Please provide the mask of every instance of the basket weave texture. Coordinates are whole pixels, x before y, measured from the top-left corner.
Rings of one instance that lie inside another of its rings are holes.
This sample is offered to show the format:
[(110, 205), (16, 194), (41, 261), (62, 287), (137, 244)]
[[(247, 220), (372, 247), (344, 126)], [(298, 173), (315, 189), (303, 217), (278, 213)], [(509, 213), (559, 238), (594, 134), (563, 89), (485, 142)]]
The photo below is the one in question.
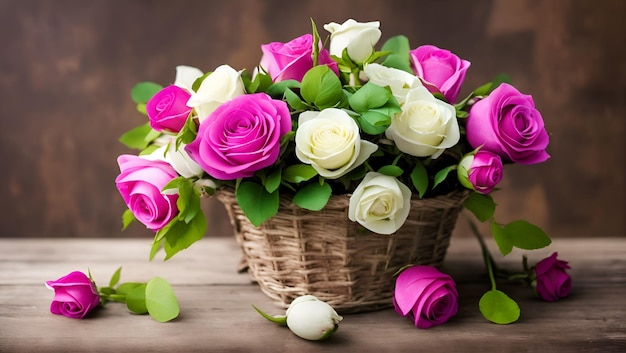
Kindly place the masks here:
[(461, 191), (438, 197), (412, 200), (410, 214), (404, 225), (393, 235), (381, 235), (373, 233), (348, 219), (349, 195), (333, 195), (323, 210), (315, 212), (304, 210), (294, 204), (286, 197), (281, 197), (278, 214), (257, 227), (252, 225), (238, 206), (234, 193), (230, 190), (221, 190), (215, 195), (225, 206), (252, 279), (259, 283), (260, 289), (280, 306), (285, 308), (299, 295), (311, 294), (328, 303), (341, 313), (363, 312), (392, 307), (393, 288), (395, 280), (394, 274), (403, 267), (410, 264), (440, 266), (443, 262), (458, 215), (468, 193)]

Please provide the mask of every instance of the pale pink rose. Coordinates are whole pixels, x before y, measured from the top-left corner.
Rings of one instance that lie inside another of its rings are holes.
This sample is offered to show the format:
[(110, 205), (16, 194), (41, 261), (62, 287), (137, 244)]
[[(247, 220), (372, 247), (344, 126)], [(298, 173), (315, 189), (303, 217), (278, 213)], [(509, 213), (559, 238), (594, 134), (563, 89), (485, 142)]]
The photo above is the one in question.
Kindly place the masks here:
[(149, 119), (150, 125), (154, 130), (161, 131), (165, 131), (177, 133), (182, 129), (192, 108), (187, 106), (186, 104), (191, 95), (183, 89), (174, 85), (169, 85), (158, 92), (146, 103), (146, 111)]
[[(268, 72), (274, 82), (277, 82), (291, 79), (297, 81), (301, 81), (307, 71), (313, 67), (313, 36), (310, 34), (305, 34), (286, 43), (277, 42), (261, 45), (263, 54), (260, 65), (264, 70)], [(320, 47), (318, 58), (318, 65), (327, 65), (334, 72), (338, 75), (337, 63), (332, 60), (327, 50)]]
[(491, 192), (495, 186), (499, 184), (503, 176), (503, 164), (501, 158), (497, 155), (489, 151), (484, 150), (480, 150), (474, 154), (469, 154), (462, 159), (457, 170), (460, 182), (471, 189), (483, 194), (487, 194)]
[(414, 73), (424, 81), (425, 85), (432, 93), (441, 92), (449, 103), (454, 103), (458, 96), (467, 71), (470, 66), (470, 62), (462, 59), (448, 50), (442, 49), (432, 45), (424, 45), (410, 51), (410, 55), (412, 66)]
[(485, 98), (478, 101), (470, 109), (466, 127), (466, 133), (468, 140), (472, 147), (493, 152), (500, 156), (505, 160), (523, 164), (533, 164), (543, 162), (550, 157), (546, 151), (549, 141), (549, 136), (544, 126), (544, 122), (540, 113), (535, 107), (532, 97), (521, 93), (511, 85), (502, 83)]
[(565, 271), (571, 268), (566, 261), (559, 260), (557, 259), (558, 253), (554, 252), (551, 256), (542, 260), (535, 265), (534, 270), (536, 277), (536, 289), (537, 293), (544, 301), (553, 302), (568, 296), (572, 287), (572, 281), (570, 275)]
[(55, 292), (50, 308), (51, 313), (58, 315), (62, 315), (71, 318), (81, 319), (89, 312), (99, 305), (100, 298), (95, 286), (89, 278), (83, 272), (75, 271), (56, 280), (50, 281), (46, 281), (46, 286)]
[(265, 93), (258, 93), (239, 96), (219, 106), (200, 126), (196, 139), (185, 147), (192, 159), (197, 163), (212, 177), (223, 180), (231, 180), (252, 176), (256, 171), (272, 165), (279, 158), (281, 137), (291, 131), (292, 125), (290, 113), (286, 103), (280, 100), (274, 100)]
[(393, 301), (394, 303), (396, 312), (403, 316), (407, 316), (413, 320), (416, 327), (424, 329), (447, 322), (450, 318), (457, 314), (458, 308), (458, 294), (454, 280), (449, 275), (442, 273), (432, 266), (412, 266), (402, 271), (396, 281)]
[(176, 204), (179, 194), (165, 194), (161, 191), (170, 181), (179, 176), (176, 172), (167, 162), (147, 159), (132, 155), (122, 155), (117, 158), (120, 169), (120, 173), (115, 181), (118, 189), (127, 206), (135, 216), (138, 221), (142, 223), (149, 229), (157, 231), (164, 227), (179, 213)]

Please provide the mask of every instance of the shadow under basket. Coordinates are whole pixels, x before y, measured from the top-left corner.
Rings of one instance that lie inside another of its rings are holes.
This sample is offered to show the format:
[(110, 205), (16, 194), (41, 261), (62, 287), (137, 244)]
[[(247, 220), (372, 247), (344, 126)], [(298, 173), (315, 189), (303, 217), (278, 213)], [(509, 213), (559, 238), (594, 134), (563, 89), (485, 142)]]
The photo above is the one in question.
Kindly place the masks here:
[(215, 195), (224, 205), (234, 228), (235, 236), (242, 250), (251, 278), (259, 284), (261, 290), (281, 307), (286, 308), (296, 297), (307, 294), (313, 295), (333, 306), (340, 313), (353, 313), (377, 310), (393, 306), (392, 300), (396, 271), (409, 264), (429, 265), (439, 267), (443, 262), (455, 224), (468, 192), (460, 191), (439, 197), (412, 200), (410, 213), (404, 225), (393, 235), (380, 235), (367, 230), (357, 223), (348, 219), (349, 195), (333, 195), (324, 209), (316, 212), (304, 210), (297, 206), (287, 197), (281, 197), (278, 214), (257, 227), (253, 226), (238, 206), (234, 193), (230, 190), (220, 190)]

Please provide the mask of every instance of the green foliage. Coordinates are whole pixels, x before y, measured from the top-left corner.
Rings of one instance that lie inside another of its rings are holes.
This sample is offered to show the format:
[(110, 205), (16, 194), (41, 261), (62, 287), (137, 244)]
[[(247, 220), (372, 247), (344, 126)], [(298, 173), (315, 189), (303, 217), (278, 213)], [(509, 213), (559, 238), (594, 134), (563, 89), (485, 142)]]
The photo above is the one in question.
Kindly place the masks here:
[(138, 104), (146, 103), (158, 92), (164, 87), (156, 83), (150, 82), (142, 82), (137, 84), (132, 88), (131, 93), (131, 97), (134, 102)]
[(418, 192), (419, 197), (422, 198), (426, 192), (428, 187), (428, 182), (429, 184), (427, 170), (423, 164), (418, 162), (412, 171), (410, 175), (411, 180), (413, 185)]
[(324, 182), (325, 183), (312, 183), (305, 186), (294, 195), (293, 202), (302, 208), (313, 211), (318, 211), (324, 208), (328, 201), (332, 193), (332, 190), (329, 184)]
[(503, 227), (495, 221), (491, 223), (491, 232), (495, 242), (499, 249), (502, 255), (507, 256), (512, 250), (514, 245), (512, 239), (503, 232)]
[(401, 35), (389, 38), (382, 47), (382, 52), (391, 52), (382, 63), (386, 66), (399, 69), (407, 72), (413, 74), (410, 63), (410, 46), (408, 37)]
[(457, 169), (457, 165), (452, 165), (447, 167), (446, 167), (441, 170), (435, 174), (433, 184), (433, 189), (445, 180), (450, 172), (455, 170)]
[(517, 220), (504, 225), (503, 230), (504, 235), (510, 239), (515, 247), (526, 250), (530, 250), (539, 249), (548, 246), (551, 242), (551, 241), (547, 234), (539, 227), (523, 220)]
[(153, 319), (160, 322), (166, 322), (174, 319), (178, 316), (180, 311), (177, 299), (170, 284), (164, 279), (160, 277), (154, 277), (147, 282), (145, 290), (145, 304), (148, 312)]
[(496, 207), (495, 203), (490, 195), (483, 194), (476, 192), (472, 192), (464, 202), (464, 207), (473, 213), (477, 219), (483, 222), (493, 218), (495, 211)]
[(249, 181), (244, 181), (236, 188), (236, 196), (237, 202), (243, 212), (253, 225), (258, 226), (277, 213), (279, 204), (279, 195), (278, 191), (268, 192), (265, 187), (255, 182)]
[(130, 209), (127, 209), (123, 212), (122, 217), (122, 221), (123, 225), (122, 230), (125, 230), (136, 218)]
[(382, 174), (390, 176), (397, 177), (401, 176), (404, 172), (405, 171), (401, 168), (395, 165), (385, 165), (387, 166), (382, 166), (377, 172), (381, 173)]
[(302, 80), (300, 92), (303, 98), (309, 105), (317, 107), (320, 110), (327, 108), (340, 106), (346, 99), (341, 82), (334, 72), (327, 66), (323, 65), (314, 67), (305, 74)]
[(272, 316), (264, 312), (258, 308), (256, 306), (252, 305), (255, 310), (263, 317), (269, 321), (277, 324), (281, 326), (287, 326), (287, 319), (286, 315), (280, 315)]
[(259, 72), (252, 78), (250, 74), (246, 71), (244, 71), (241, 76), (244, 86), (246, 92), (249, 93), (265, 92), (273, 83), (271, 76), (265, 72)]
[(308, 181), (319, 173), (310, 165), (306, 164), (294, 164), (287, 167), (283, 170), (283, 180), (292, 183), (298, 184), (304, 181)]
[(148, 310), (146, 304), (146, 284), (142, 283), (134, 287), (127, 292), (126, 297), (126, 303), (128, 310), (135, 314), (147, 314)]
[(509, 324), (518, 320), (520, 316), (520, 308), (516, 302), (503, 292), (495, 289), (493, 289), (485, 293), (481, 298), (479, 302), (479, 310), (487, 320), (497, 324)]
[(141, 150), (146, 148), (151, 142), (161, 135), (158, 131), (154, 130), (150, 127), (149, 123), (145, 123), (124, 133), (118, 140), (127, 147), (133, 149), (137, 149)]

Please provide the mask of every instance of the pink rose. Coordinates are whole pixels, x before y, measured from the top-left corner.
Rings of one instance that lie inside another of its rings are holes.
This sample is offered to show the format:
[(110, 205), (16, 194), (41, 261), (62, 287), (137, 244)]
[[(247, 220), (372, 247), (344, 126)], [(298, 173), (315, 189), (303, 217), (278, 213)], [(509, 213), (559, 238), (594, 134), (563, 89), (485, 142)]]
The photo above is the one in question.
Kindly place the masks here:
[(458, 170), (459, 179), (463, 185), (480, 193), (485, 194), (490, 193), (497, 184), (502, 180), (503, 174), (503, 164), (501, 158), (492, 152), (481, 149), (474, 154), (469, 154), (462, 158)]
[(549, 142), (549, 136), (544, 127), (544, 123), (541, 114), (535, 107), (532, 97), (521, 93), (511, 85), (504, 83), (499, 86), (487, 97), (477, 102), (472, 106), (467, 119), (466, 132), (469, 143), (475, 148), (481, 146), (485, 150), (491, 151), (499, 155), (504, 159), (521, 164), (533, 164), (543, 162), (550, 157), (545, 150)]
[(177, 133), (182, 129), (192, 108), (185, 105), (191, 96), (186, 90), (174, 85), (169, 85), (158, 92), (146, 103), (146, 111), (150, 122), (150, 126), (155, 130), (160, 131), (167, 131)]
[(54, 281), (46, 281), (46, 286), (55, 292), (50, 308), (51, 313), (58, 315), (62, 315), (71, 318), (81, 319), (89, 312), (95, 308), (100, 303), (100, 298), (96, 288), (92, 281), (82, 272), (75, 271)]
[(432, 93), (441, 92), (449, 103), (454, 103), (457, 98), (468, 69), (470, 65), (469, 61), (461, 59), (450, 51), (442, 49), (432, 45), (424, 45), (410, 51), (410, 56), (414, 73), (423, 80), (425, 85)]
[(394, 293), (394, 304), (396, 312), (403, 316), (409, 316), (414, 322), (416, 327), (424, 329), (447, 322), (452, 317), (458, 312), (458, 293), (456, 289), (455, 283), (449, 275), (442, 273), (435, 268), (430, 266), (413, 266), (404, 270), (397, 278)]
[(554, 252), (551, 256), (542, 260), (535, 265), (534, 270), (536, 278), (536, 289), (537, 293), (544, 301), (553, 302), (561, 298), (568, 296), (571, 290), (572, 284), (571, 278), (566, 270), (571, 268), (566, 261), (559, 260), (557, 259), (558, 253)]
[(208, 174), (217, 179), (230, 180), (252, 176), (256, 171), (272, 165), (279, 157), (281, 137), (291, 131), (292, 126), (290, 113), (285, 102), (273, 99), (265, 93), (258, 93), (239, 96), (219, 106), (206, 120), (201, 123), (196, 139), (185, 148), (193, 160), (201, 166)]
[[(260, 64), (262, 68), (268, 72), (274, 82), (282, 81), (291, 79), (301, 81), (306, 72), (313, 67), (313, 44), (312, 46), (313, 36), (310, 34), (305, 34), (286, 43), (277, 42), (261, 45), (263, 54)], [(332, 60), (329, 53), (326, 49), (320, 48), (318, 59), (318, 65), (326, 65), (334, 71), (338, 75), (337, 63)]]
[(176, 202), (178, 198), (178, 194), (163, 194), (162, 190), (169, 181), (179, 176), (176, 172), (168, 163), (163, 161), (149, 160), (133, 155), (122, 155), (117, 159), (120, 169), (120, 173), (116, 179), (116, 185), (126, 204), (138, 220), (148, 228), (157, 231), (169, 223), (178, 213)]

